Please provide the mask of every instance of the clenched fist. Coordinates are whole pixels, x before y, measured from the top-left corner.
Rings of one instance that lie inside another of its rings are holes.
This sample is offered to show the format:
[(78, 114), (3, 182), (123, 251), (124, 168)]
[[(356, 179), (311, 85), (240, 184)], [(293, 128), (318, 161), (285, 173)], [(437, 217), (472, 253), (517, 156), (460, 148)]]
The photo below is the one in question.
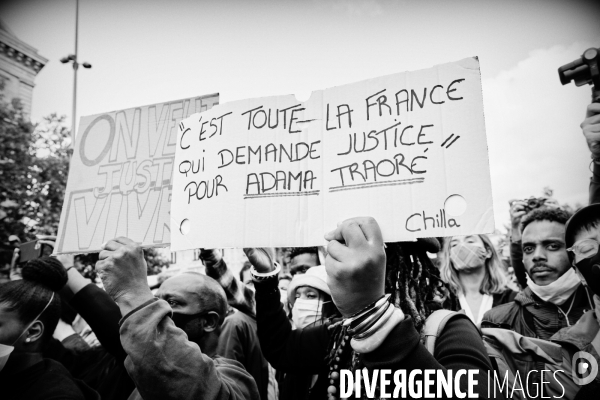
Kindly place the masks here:
[(327, 257), (325, 263), (328, 276), (328, 281), (333, 301), (344, 317), (348, 317), (375, 301), (384, 294), (386, 258), (382, 236), (378, 223), (372, 217), (358, 217), (343, 221), (334, 231), (325, 235), (325, 239), (329, 241)]
[(272, 272), (275, 268), (274, 259), (274, 254), (273, 249), (269, 248), (244, 248), (243, 250), (248, 258), (249, 261), (258, 273), (265, 273)]
[(132, 309), (153, 297), (147, 282), (147, 267), (142, 248), (136, 243), (130, 239), (124, 237), (120, 237), (109, 241), (102, 246), (103, 250), (99, 254), (99, 260), (96, 264), (96, 269), (102, 281), (106, 291), (121, 308), (123, 314), (123, 305), (128, 309)]

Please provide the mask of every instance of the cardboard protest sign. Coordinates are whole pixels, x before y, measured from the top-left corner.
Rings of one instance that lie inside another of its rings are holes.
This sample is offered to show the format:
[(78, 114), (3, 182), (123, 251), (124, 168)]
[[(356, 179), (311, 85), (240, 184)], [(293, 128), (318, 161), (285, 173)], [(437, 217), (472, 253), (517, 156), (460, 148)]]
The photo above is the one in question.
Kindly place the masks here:
[(484, 121), (479, 63), (474, 57), (420, 71), (401, 73), (315, 92), (302, 104), (293, 95), (244, 100), (220, 105), (202, 114), (191, 116), (179, 125), (173, 183), (171, 249), (179, 250), (201, 247), (304, 246), (324, 244), (324, 232), (334, 229), (338, 221), (357, 216), (373, 216), (379, 223), (386, 241), (414, 240), (419, 237), (445, 236), (491, 232), (494, 227), (491, 189)]
[(71, 163), (57, 239), (56, 253), (82, 253), (99, 251), (102, 243), (115, 237), (125, 236), (147, 247), (165, 246), (170, 243), (170, 218), (173, 164), (176, 144), (177, 127), (181, 120), (191, 115), (208, 110), (218, 103), (218, 94), (198, 97), (110, 112), (81, 118)]

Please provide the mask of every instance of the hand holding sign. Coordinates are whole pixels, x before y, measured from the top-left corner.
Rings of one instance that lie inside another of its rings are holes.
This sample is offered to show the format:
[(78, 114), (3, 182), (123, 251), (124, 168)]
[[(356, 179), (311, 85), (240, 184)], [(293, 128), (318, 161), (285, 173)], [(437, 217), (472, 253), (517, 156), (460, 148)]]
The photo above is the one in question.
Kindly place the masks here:
[(339, 225), (335, 230), (325, 235), (325, 239), (330, 241), (327, 249), (328, 253), (325, 263), (328, 276), (328, 282), (334, 303), (346, 318), (372, 303), (384, 294), (386, 258), (381, 230), (376, 220), (369, 217), (359, 217), (346, 220)]
[(267, 273), (272, 271), (275, 269), (274, 262), (274, 256), (272, 248), (244, 248), (244, 252), (248, 258), (250, 262), (258, 273)]
[[(384, 239), (391, 242), (430, 237), (491, 232), (494, 227), (479, 66), (475, 57), (419, 71), (400, 73), (313, 92), (308, 101), (300, 102), (292, 95), (241, 100), (220, 105), (200, 114), (195, 114), (179, 123), (173, 170), (173, 195), (170, 219), (178, 229), (171, 229), (171, 250), (177, 251), (200, 247), (301, 247), (322, 245), (322, 233), (341, 221), (356, 215), (370, 215), (378, 220)], [(459, 198), (464, 202), (460, 212), (452, 212), (450, 200)]]
[(96, 264), (96, 269), (103, 283), (105, 290), (121, 308), (122, 315), (124, 315), (136, 307), (153, 297), (147, 282), (147, 267), (142, 248), (136, 243), (128, 238), (120, 237), (109, 241), (102, 246), (102, 250), (99, 254), (99, 260)]

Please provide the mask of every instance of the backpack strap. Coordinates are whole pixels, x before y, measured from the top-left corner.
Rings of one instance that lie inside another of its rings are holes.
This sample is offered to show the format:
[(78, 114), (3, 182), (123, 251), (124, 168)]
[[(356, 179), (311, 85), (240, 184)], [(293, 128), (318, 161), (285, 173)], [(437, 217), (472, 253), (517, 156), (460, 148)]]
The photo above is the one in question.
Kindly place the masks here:
[(444, 329), (447, 322), (452, 318), (460, 314), (459, 312), (441, 309), (434, 312), (426, 319), (424, 327), (424, 345), (429, 352), (433, 355), (434, 353), (436, 341), (438, 337)]

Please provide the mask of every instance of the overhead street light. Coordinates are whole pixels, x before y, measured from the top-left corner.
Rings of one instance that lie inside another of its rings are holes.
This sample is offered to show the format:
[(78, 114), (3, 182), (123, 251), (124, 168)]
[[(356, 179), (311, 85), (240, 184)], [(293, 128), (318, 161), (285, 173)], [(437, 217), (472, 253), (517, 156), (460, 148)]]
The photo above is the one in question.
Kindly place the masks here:
[(74, 147), (75, 141), (76, 115), (77, 93), (77, 71), (80, 65), (87, 69), (93, 68), (90, 63), (86, 62), (79, 64), (77, 59), (78, 47), (78, 16), (79, 0), (76, 0), (75, 39), (75, 53), (67, 55), (67, 56), (60, 59), (60, 62), (64, 64), (72, 62), (74, 73), (73, 96), (72, 124), (71, 134), (72, 138), (72, 147)]

